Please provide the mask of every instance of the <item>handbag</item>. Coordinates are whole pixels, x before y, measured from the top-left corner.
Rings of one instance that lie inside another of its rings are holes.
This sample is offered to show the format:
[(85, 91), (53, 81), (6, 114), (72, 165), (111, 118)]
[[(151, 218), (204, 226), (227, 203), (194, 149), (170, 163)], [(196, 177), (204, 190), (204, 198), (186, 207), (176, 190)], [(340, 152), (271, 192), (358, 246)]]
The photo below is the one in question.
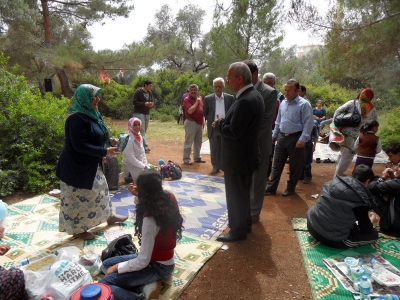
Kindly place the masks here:
[(346, 110), (335, 115), (333, 123), (338, 127), (357, 127), (361, 122), (361, 116), (357, 108), (356, 107), (356, 100), (354, 100), (352, 106)]
[(130, 234), (125, 234), (123, 235), (118, 237), (110, 242), (110, 243), (102, 252), (101, 257), (101, 261), (103, 261), (111, 257), (125, 255), (134, 254), (138, 251), (135, 245), (132, 240), (132, 235)]
[(182, 170), (180, 166), (176, 163), (170, 160), (165, 164), (160, 167), (160, 173), (163, 179), (164, 178), (166, 180), (177, 180), (182, 178)]

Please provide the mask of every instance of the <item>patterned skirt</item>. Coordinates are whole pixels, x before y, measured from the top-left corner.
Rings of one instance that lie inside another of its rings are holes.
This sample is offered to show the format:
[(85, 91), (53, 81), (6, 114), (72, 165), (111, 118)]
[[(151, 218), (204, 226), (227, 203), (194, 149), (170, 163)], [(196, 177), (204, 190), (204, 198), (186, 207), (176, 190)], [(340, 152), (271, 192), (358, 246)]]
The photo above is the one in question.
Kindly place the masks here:
[(28, 300), (28, 295), (25, 289), (25, 285), (24, 274), (22, 270), (14, 268), (11, 268), (8, 270), (0, 266), (0, 298), (3, 299)]
[(66, 232), (71, 235), (86, 232), (90, 229), (106, 221), (112, 214), (112, 208), (107, 181), (100, 167), (99, 166), (95, 177), (93, 187), (91, 190), (74, 187), (67, 184), (62, 181), (60, 182), (61, 198), (60, 196), (61, 203), (59, 217), (59, 231)]

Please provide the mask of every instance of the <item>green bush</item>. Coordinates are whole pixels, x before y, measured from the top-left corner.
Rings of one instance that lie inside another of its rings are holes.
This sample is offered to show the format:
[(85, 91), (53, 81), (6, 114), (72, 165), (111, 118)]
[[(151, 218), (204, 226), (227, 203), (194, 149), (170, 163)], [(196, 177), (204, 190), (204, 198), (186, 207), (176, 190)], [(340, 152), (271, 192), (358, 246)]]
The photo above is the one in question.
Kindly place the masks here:
[(383, 149), (384, 149), (392, 142), (396, 141), (396, 142), (400, 141), (400, 120), (398, 116), (400, 115), (400, 106), (389, 111), (384, 112), (380, 112), (378, 120), (380, 124), (379, 137), (380, 137)]
[(0, 196), (4, 196), (19, 190), (36, 193), (41, 193), (53, 185), (59, 184), (55, 174), (55, 168), (59, 154), (64, 143), (64, 130), (65, 112), (71, 100), (65, 98), (59, 99), (48, 93), (45, 98), (41, 97), (38, 89), (30, 89), (24, 78), (16, 76), (5, 70), (6, 60), (0, 55), (0, 168), (1, 172), (0, 189)]

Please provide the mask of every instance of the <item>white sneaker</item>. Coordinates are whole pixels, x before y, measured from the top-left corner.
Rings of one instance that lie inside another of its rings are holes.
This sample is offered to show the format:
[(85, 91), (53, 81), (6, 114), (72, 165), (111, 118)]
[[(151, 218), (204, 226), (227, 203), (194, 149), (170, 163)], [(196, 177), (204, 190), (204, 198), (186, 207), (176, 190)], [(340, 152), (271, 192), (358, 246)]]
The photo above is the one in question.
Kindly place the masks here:
[(145, 285), (143, 289), (143, 292), (146, 298), (146, 300), (158, 300), (161, 289), (161, 281), (156, 281), (158, 282), (153, 282)]

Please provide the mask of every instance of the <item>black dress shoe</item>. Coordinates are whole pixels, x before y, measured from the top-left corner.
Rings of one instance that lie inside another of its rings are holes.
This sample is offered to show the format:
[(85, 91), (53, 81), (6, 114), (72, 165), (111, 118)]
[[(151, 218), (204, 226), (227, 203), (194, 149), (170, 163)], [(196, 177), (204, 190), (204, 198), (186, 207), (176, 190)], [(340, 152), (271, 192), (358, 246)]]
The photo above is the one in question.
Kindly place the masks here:
[(286, 189), (282, 195), (282, 196), (286, 197), (287, 196), (293, 195), (295, 192), (292, 190)]
[(267, 195), (275, 195), (276, 193), (276, 191), (269, 190), (268, 188), (266, 189), (264, 194)]
[(260, 216), (251, 216), (252, 224), (255, 224), (259, 222), (260, 220)]
[(222, 242), (231, 242), (241, 240), (245, 240), (247, 239), (247, 235), (237, 235), (231, 234), (231, 232), (229, 232), (229, 233), (220, 235), (216, 240)]
[(219, 169), (215, 168), (214, 167), (210, 173), (212, 175), (219, 173)]

